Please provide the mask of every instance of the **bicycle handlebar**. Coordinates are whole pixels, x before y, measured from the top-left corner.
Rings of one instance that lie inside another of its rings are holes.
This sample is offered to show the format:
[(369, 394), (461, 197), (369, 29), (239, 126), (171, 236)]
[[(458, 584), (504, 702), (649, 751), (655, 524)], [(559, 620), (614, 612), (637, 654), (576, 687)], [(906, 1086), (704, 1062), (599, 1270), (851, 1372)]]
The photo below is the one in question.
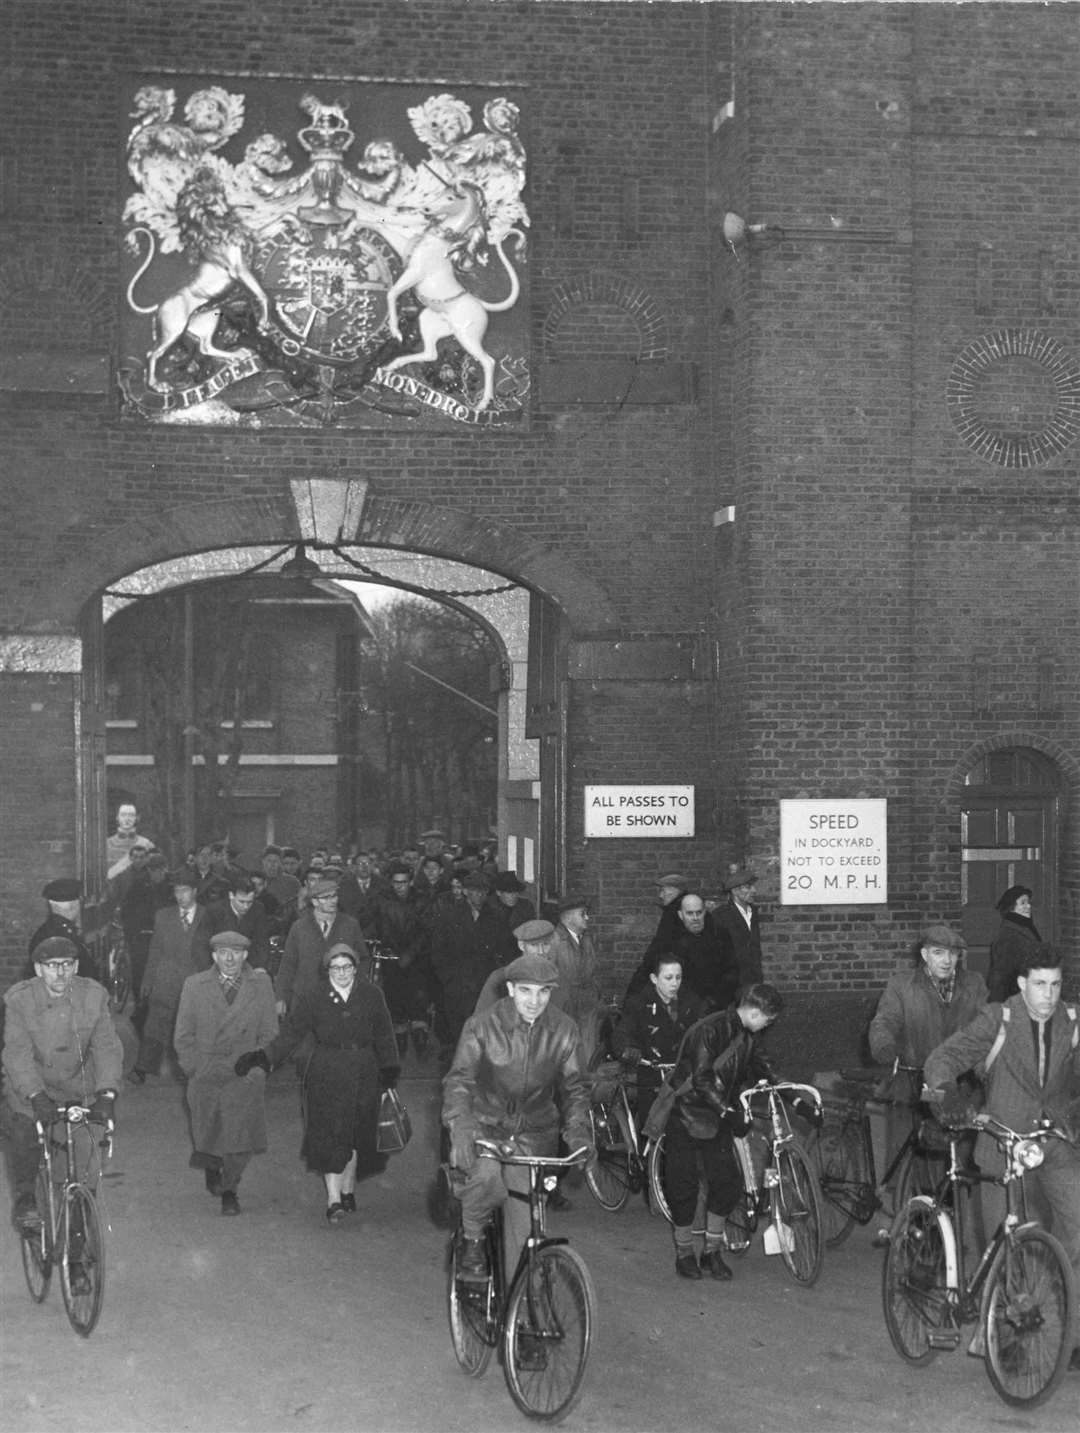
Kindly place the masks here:
[(751, 1101), (755, 1095), (776, 1094), (782, 1096), (790, 1094), (797, 1099), (806, 1097), (813, 1106), (816, 1112), (820, 1113), (822, 1106), (822, 1095), (816, 1087), (796, 1082), (762, 1080), (748, 1089), (740, 1092), (739, 1098), (745, 1114), (748, 1118), (752, 1116)]
[(1043, 1122), (1032, 1131), (1027, 1133), (1015, 1130), (987, 1112), (978, 1112), (956, 1124), (949, 1122), (947, 1126), (952, 1131), (960, 1132), (974, 1130), (986, 1133), (1003, 1147), (1027, 1141), (1039, 1143), (1055, 1138), (1070, 1141), (1070, 1133), (1049, 1121)]
[(511, 1146), (482, 1138), (477, 1138), (474, 1143), (477, 1150), (484, 1154), (497, 1159), (503, 1164), (531, 1167), (569, 1168), (582, 1163), (589, 1153), (588, 1147), (584, 1145), (566, 1157), (519, 1155)]

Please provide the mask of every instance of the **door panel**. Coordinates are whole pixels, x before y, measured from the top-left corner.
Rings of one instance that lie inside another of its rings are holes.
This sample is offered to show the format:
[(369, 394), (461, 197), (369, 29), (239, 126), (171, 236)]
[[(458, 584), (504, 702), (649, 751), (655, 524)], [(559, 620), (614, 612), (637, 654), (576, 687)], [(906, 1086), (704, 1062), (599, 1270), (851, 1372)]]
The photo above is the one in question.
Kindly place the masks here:
[(990, 792), (966, 798), (961, 809), (962, 865), (962, 931), (968, 944), (968, 962), (971, 968), (985, 972), (989, 948), (1001, 920), (995, 904), (1007, 888), (1018, 883), (1032, 888), (1034, 920), (1044, 940), (1053, 941), (1056, 930), (1056, 907), (1055, 870), (1057, 803), (1055, 796)]

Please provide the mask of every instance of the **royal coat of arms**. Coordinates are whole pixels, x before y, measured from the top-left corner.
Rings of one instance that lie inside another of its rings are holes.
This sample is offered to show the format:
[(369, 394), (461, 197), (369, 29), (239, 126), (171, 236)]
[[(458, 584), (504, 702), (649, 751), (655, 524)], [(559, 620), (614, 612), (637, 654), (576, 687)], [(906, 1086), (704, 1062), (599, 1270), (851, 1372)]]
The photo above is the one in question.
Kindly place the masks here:
[[(353, 162), (357, 141), (338, 82), (277, 90), (269, 105), (264, 81), (257, 100), (224, 84), (194, 84), (179, 114), (175, 76), (170, 84), (146, 82), (134, 91), (126, 153), (133, 189), (123, 209), (126, 279), (119, 375), (125, 416), (161, 423), (202, 423), (254, 427), (366, 427), (421, 423), (503, 425), (523, 422), (528, 392), (528, 323), (521, 300), (526, 272), (525, 148), (519, 133), (520, 105), (503, 94), (473, 102), (451, 93), (428, 94), (413, 105), (392, 85), (381, 88), (375, 118), (380, 127)], [(292, 106), (296, 115), (292, 142), (263, 124)]]

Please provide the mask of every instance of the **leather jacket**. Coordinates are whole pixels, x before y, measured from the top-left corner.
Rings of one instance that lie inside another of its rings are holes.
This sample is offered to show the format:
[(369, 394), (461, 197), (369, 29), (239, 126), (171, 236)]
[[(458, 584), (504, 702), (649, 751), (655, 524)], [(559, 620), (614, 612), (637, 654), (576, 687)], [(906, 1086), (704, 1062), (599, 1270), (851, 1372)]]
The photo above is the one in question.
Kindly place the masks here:
[(513, 1139), (525, 1153), (552, 1154), (560, 1131), (569, 1150), (592, 1144), (588, 1089), (584, 1078), (580, 1036), (576, 1022), (550, 1004), (531, 1026), (521, 1019), (510, 996), (466, 1021), (452, 1064), (444, 1082), (443, 1122), (456, 1137), (462, 1133), (499, 1140)]
[(734, 1008), (702, 1020), (689, 1040), (672, 1079), (677, 1086), (690, 1076), (691, 1088), (677, 1100), (676, 1111), (694, 1138), (711, 1138), (720, 1131), (722, 1115), (734, 1108), (741, 1114), (737, 1096), (747, 1086), (772, 1074), (768, 1064), (756, 1049), (755, 1036), (743, 1026)]

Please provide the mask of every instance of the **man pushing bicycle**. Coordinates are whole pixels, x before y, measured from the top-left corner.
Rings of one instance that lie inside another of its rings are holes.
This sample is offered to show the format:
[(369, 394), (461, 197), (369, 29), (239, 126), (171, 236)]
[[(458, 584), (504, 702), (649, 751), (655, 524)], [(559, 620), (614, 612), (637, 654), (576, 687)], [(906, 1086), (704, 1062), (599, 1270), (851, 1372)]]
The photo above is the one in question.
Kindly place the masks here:
[(553, 963), (539, 955), (521, 955), (505, 968), (508, 995), (466, 1021), (444, 1084), (443, 1123), (449, 1131), (451, 1168), (459, 1172), (455, 1192), (461, 1203), (464, 1242), (457, 1273), (463, 1281), (484, 1282), (488, 1273), (482, 1238), (483, 1228), (493, 1209), (505, 1202), (507, 1267), (513, 1268), (529, 1231), (528, 1172), (476, 1153), (476, 1138), (511, 1144), (520, 1152), (535, 1155), (556, 1155), (560, 1133), (569, 1149), (593, 1148), (581, 1039), (576, 1022), (549, 1003), (559, 975)]

